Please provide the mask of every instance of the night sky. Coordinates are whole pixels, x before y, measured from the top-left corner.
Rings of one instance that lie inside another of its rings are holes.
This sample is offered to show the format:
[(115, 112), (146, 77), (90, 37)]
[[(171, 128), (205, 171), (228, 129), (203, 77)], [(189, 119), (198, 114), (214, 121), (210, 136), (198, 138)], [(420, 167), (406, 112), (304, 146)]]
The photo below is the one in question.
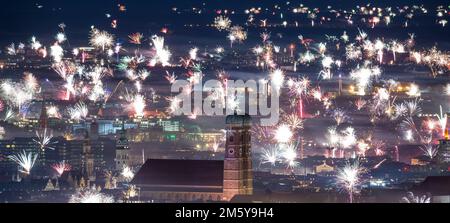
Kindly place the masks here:
[[(60, 23), (65, 23), (68, 28), (67, 32), (72, 35), (72, 39), (84, 38), (92, 25), (106, 29), (110, 28), (111, 19), (117, 19), (120, 27), (115, 31), (125, 34), (132, 32), (139, 31), (146, 33), (154, 33), (164, 26), (171, 26), (184, 25), (185, 21), (193, 22), (198, 21), (203, 22), (212, 21), (215, 15), (211, 14), (194, 15), (190, 14), (182, 18), (174, 16), (171, 8), (188, 9), (195, 7), (199, 8), (216, 9), (230, 8), (236, 10), (237, 15), (232, 15), (233, 20), (242, 15), (242, 20), (246, 18), (243, 14), (244, 10), (253, 7), (271, 7), (277, 3), (284, 4), (288, 1), (268, 0), (119, 0), (80, 0), (76, 1), (68, 0), (47, 0), (43, 1), (16, 0), (3, 2), (0, 8), (0, 43), (4, 44), (14, 40), (27, 38), (31, 35), (36, 35), (42, 38), (49, 34), (53, 35)], [(322, 1), (312, 0), (306, 0), (298, 1), (294, 0), (289, 3), (295, 5), (305, 4), (306, 6), (323, 8), (328, 5), (343, 8), (355, 6), (355, 1), (347, 0), (326, 0)], [(416, 3), (421, 4), (425, 3), (428, 7), (439, 4), (445, 5), (446, 1), (439, 0), (427, 1), (394, 1), (382, 0), (380, 1), (356, 1), (361, 5), (371, 2), (377, 2), (373, 5), (383, 7)], [(118, 4), (124, 4), (128, 10), (122, 14), (118, 11)], [(107, 18), (105, 14), (111, 14), (112, 18)], [(206, 6), (202, 5), (206, 2)]]

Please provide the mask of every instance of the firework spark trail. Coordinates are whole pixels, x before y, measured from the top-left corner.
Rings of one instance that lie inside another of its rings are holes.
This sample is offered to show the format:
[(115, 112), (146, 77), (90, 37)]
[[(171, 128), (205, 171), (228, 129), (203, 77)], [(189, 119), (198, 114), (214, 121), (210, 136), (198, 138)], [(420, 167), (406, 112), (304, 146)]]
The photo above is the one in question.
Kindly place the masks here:
[(111, 94), (107, 95), (107, 97), (105, 97), (105, 99), (103, 103), (104, 105), (113, 97), (120, 87), (124, 82), (123, 80), (119, 82), (114, 89)]
[(440, 115), (437, 115), (439, 124), (442, 132), (441, 133), (442, 135), (440, 136), (445, 136), (445, 133), (447, 129), (447, 122), (448, 118), (447, 114), (445, 114), (443, 113), (443, 109), (441, 105), (440, 107)]
[(406, 107), (408, 112), (409, 117), (412, 117), (420, 115), (422, 111), (421, 107), (419, 105), (419, 99), (417, 99), (413, 101), (409, 101), (404, 103), (404, 107)]
[(355, 101), (355, 105), (358, 111), (360, 111), (366, 106), (367, 102), (368, 101), (363, 100), (365, 99), (360, 98), (359, 99)]
[(334, 110), (332, 115), (334, 119), (336, 122), (337, 126), (339, 126), (344, 123), (346, 123), (349, 119), (349, 118), (346, 113), (346, 112), (340, 109), (335, 109), (337, 110)]
[(51, 146), (54, 145), (58, 143), (57, 141), (52, 141), (53, 137), (53, 133), (48, 131), (47, 128), (44, 129), (40, 131), (36, 131), (37, 140), (35, 139), (32, 140), (39, 145), (40, 150), (44, 151), (47, 148), (53, 150), (55, 150), (55, 148)]
[(178, 77), (174, 74), (169, 74), (171, 73), (166, 72), (167, 74), (165, 75), (165, 79), (171, 84), (175, 83), (175, 81), (176, 81)]
[(405, 138), (407, 141), (411, 141), (411, 142), (415, 140), (414, 136), (416, 135), (420, 135), (420, 134), (414, 121), (412, 117), (407, 117), (401, 124), (402, 129), (405, 131)]
[(415, 196), (414, 193), (410, 192), (408, 192), (406, 196), (401, 199), (401, 202), (404, 203), (431, 203), (431, 197), (427, 196), (428, 195), (419, 196)]
[(220, 143), (219, 143), (215, 141), (214, 142), (211, 147), (212, 147), (212, 151), (216, 153), (219, 151)]
[(381, 165), (387, 161), (387, 159), (383, 159), (383, 160), (374, 166), (373, 169), (378, 169)]
[(28, 153), (25, 151), (23, 151), (15, 155), (8, 156), (8, 158), (17, 163), (21, 168), (19, 171), (25, 174), (29, 175), (38, 157), (38, 154), (30, 153), (32, 152)]
[(14, 111), (10, 108), (8, 108), (5, 114), (5, 116), (3, 120), (6, 122), (15, 118), (16, 115)]
[(420, 148), (423, 152), (425, 156), (426, 156), (431, 160), (433, 160), (438, 154), (438, 149), (436, 148), (432, 145), (428, 144), (428, 145), (421, 146)]

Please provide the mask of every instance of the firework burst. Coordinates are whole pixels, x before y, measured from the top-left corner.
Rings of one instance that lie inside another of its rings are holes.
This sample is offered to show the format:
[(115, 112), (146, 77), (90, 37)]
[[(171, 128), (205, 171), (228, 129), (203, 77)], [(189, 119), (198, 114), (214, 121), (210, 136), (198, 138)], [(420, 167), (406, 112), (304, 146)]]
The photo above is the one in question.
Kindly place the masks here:
[(53, 133), (48, 131), (46, 127), (45, 129), (44, 129), (40, 131), (36, 131), (37, 141), (36, 139), (32, 140), (39, 145), (40, 150), (44, 151), (47, 148), (52, 150), (56, 150), (55, 149), (54, 147), (51, 147), (59, 142), (56, 141), (52, 141), (53, 137)]
[(297, 149), (298, 149), (298, 145), (290, 144), (289, 145), (283, 146), (281, 150), (281, 154), (280, 154), (282, 158), (286, 163), (288, 167), (289, 168), (293, 168), (297, 166), (298, 164), (297, 160), (296, 162), (298, 156)]
[(294, 130), (298, 130), (303, 129), (304, 125), (303, 124), (303, 120), (296, 114), (291, 114), (287, 116), (286, 115), (285, 121), (288, 126), (292, 129)]
[(86, 104), (82, 102), (80, 102), (75, 105), (75, 106), (68, 109), (68, 112), (71, 119), (74, 120), (79, 121), (86, 118), (87, 117), (89, 112), (88, 108)]
[(130, 167), (126, 166), (125, 166), (122, 171), (121, 174), (122, 178), (123, 176), (125, 180), (129, 181), (133, 179), (135, 174), (134, 173), (132, 169)]
[(275, 140), (279, 143), (289, 143), (292, 139), (294, 135), (294, 134), (288, 125), (280, 125), (275, 132), (274, 137)]
[(336, 122), (337, 126), (339, 126), (344, 123), (348, 121), (349, 119), (349, 118), (346, 113), (346, 112), (340, 109), (336, 109), (333, 113), (332, 115), (334, 119)]
[(414, 193), (410, 192), (408, 192), (406, 196), (401, 199), (401, 202), (404, 203), (431, 203), (431, 197), (427, 196), (428, 195), (419, 196), (415, 196)]
[(21, 170), (18, 170), (21, 172), (28, 175), (30, 174), (32, 168), (33, 168), (36, 161), (38, 157), (38, 154), (30, 153), (32, 152), (28, 153), (26, 151), (22, 151), (16, 155), (12, 155), (8, 157), (10, 159), (15, 162), (20, 166)]
[(438, 154), (438, 149), (432, 145), (428, 144), (428, 145), (421, 146), (420, 148), (423, 152), (425, 156), (426, 156), (431, 160), (433, 160)]
[(114, 203), (114, 198), (111, 196), (100, 193), (94, 190), (88, 189), (89, 190), (80, 191), (75, 194), (72, 195), (69, 201), (69, 203)]
[(376, 67), (368, 67), (366, 64), (365, 66), (361, 68), (359, 67), (351, 72), (350, 75), (351, 78), (356, 81), (358, 89), (357, 94), (362, 96), (366, 95), (366, 90), (371, 87), (372, 82), (373, 78), (381, 76), (381, 72), (380, 68)]
[(136, 45), (140, 45), (142, 44), (142, 40), (144, 37), (144, 35), (140, 33), (135, 33), (128, 36), (129, 39), (129, 42)]
[(275, 86), (277, 91), (280, 92), (280, 91), (284, 84), (285, 79), (285, 75), (283, 71), (279, 69), (278, 69), (274, 71), (270, 74), (270, 77), (271, 83)]
[(101, 50), (104, 51), (105, 51), (106, 48), (111, 47), (114, 45), (114, 36), (105, 31), (101, 31), (97, 29), (93, 28), (91, 32), (90, 44), (94, 47), (103, 49)]
[(55, 170), (58, 174), (60, 176), (65, 172), (71, 171), (72, 168), (70, 164), (66, 163), (65, 161), (61, 161), (61, 162), (54, 164), (51, 166), (53, 170)]
[(219, 16), (215, 18), (214, 22), (214, 26), (217, 30), (222, 31), (230, 29), (232, 23), (230, 19), (224, 16)]
[(278, 147), (274, 147), (267, 149), (263, 149), (261, 156), (261, 162), (264, 164), (268, 163), (272, 165), (273, 166), (275, 166), (276, 162), (279, 161), (281, 155)]
[(337, 180), (337, 184), (348, 193), (349, 198), (349, 202), (352, 203), (354, 202), (354, 194), (358, 193), (358, 188), (361, 184), (362, 182), (361, 175), (365, 172), (365, 168), (361, 167), (359, 162), (355, 161), (353, 164), (347, 163), (345, 167), (344, 167), (338, 171)]
[(154, 66), (157, 64), (161, 64), (163, 67), (171, 65), (170, 64), (169, 60), (170, 60), (172, 54), (171, 53), (165, 45), (164, 46), (165, 41), (164, 37), (154, 36), (153, 35), (152, 40), (156, 53), (155, 57), (150, 61), (150, 65), (153, 66)]

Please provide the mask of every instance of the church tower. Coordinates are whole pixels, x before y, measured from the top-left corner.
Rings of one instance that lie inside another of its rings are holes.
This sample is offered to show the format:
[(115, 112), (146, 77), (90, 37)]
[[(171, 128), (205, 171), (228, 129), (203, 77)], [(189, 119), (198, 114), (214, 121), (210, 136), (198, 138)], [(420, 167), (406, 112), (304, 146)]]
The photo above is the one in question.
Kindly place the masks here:
[(82, 144), (83, 152), (82, 170), (83, 177), (84, 175), (86, 179), (91, 181), (95, 181), (94, 168), (94, 155), (92, 151), (91, 142), (89, 136), (89, 135), (86, 130), (85, 140), (84, 138), (83, 142), (83, 146)]
[(252, 121), (250, 115), (239, 115), (235, 114), (227, 117), (226, 120), (227, 129), (226, 144), (224, 166), (223, 200), (228, 201), (232, 199), (236, 195), (249, 195), (253, 194), (253, 178), (251, 152), (251, 135), (250, 130), (252, 125)]
[(39, 120), (39, 128), (44, 129), (48, 128), (48, 118), (47, 111), (46, 102), (44, 99), (42, 102), (41, 112)]
[(120, 135), (116, 143), (116, 159), (115, 157), (116, 169), (117, 171), (121, 171), (124, 167), (125, 166), (129, 166), (129, 149), (128, 140), (126, 136), (126, 132), (124, 124), (124, 121), (122, 121), (122, 128), (120, 132)]
[(99, 139), (99, 124), (95, 119), (93, 120), (92, 121), (90, 125), (90, 139), (95, 141)]

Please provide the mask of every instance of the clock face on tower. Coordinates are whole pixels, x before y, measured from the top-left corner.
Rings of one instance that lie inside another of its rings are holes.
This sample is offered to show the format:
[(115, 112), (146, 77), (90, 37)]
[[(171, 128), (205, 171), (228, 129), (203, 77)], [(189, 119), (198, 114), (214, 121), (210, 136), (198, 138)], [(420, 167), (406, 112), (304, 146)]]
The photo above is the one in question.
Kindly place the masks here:
[(235, 154), (235, 150), (231, 148), (228, 150), (228, 154), (231, 156), (234, 156)]

